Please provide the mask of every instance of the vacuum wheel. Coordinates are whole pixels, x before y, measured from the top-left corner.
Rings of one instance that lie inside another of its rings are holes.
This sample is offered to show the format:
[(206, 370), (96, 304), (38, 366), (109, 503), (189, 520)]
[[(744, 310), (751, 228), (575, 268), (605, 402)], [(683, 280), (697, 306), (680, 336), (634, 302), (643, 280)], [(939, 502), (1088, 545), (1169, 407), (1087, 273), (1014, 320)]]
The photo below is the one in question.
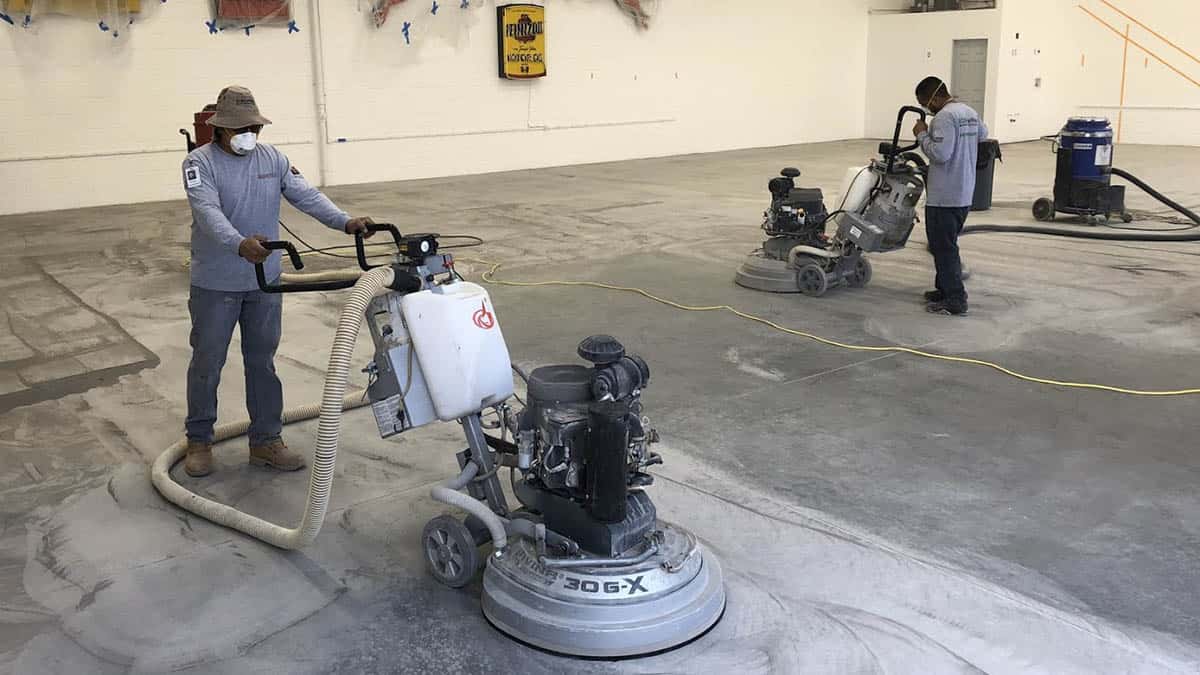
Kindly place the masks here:
[(847, 278), (848, 285), (855, 288), (861, 288), (867, 286), (872, 279), (873, 271), (870, 261), (864, 257), (859, 257), (853, 270)]
[(1036, 220), (1043, 222), (1049, 222), (1054, 220), (1056, 212), (1056, 206), (1053, 200), (1048, 198), (1040, 198), (1033, 203), (1033, 214)]
[(814, 297), (822, 296), (828, 289), (828, 278), (824, 270), (818, 265), (814, 263), (809, 263), (800, 267), (796, 273), (797, 285), (802, 294)]
[(1121, 213), (1121, 218), (1124, 223), (1128, 224), (1134, 222), (1134, 217), (1132, 213), (1126, 211)]
[(460, 588), (466, 586), (474, 577), (480, 566), (480, 554), (473, 535), (464, 523), (452, 516), (442, 515), (430, 520), (424, 528), (422, 535), (422, 545), (429, 570), (433, 577), (441, 583), (452, 588)]

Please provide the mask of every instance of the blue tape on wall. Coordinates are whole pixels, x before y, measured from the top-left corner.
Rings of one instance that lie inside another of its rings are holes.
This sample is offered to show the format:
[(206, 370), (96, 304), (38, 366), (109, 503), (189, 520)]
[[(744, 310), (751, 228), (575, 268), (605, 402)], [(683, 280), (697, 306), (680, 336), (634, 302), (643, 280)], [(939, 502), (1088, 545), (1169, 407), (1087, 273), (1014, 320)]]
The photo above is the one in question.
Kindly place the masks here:
[(438, 3), (434, 0), (431, 10), (431, 14), (436, 15), (439, 8), (439, 7)]
[(406, 44), (411, 44), (410, 39), (410, 33), (411, 23), (406, 21), (403, 25), (402, 31)]
[(0, 12), (0, 20), (7, 22), (11, 25), (15, 25), (12, 19), (9, 15)]
[(213, 21), (205, 21), (205, 25), (207, 26), (209, 34), (218, 34), (219, 30), (214, 19)]
[(297, 25), (295, 20), (291, 20), (288, 24), (288, 30), (289, 34), (301, 32)]

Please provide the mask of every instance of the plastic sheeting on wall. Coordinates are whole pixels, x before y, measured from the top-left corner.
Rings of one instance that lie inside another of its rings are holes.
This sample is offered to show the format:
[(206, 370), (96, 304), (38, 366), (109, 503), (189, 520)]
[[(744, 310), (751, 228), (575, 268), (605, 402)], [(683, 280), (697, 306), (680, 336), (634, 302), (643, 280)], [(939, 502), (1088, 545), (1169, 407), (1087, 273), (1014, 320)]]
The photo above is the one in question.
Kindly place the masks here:
[(210, 0), (212, 7), (212, 21), (208, 24), (210, 32), (229, 30), (244, 30), (249, 35), (252, 28), (262, 26), (286, 26), (293, 32), (297, 30), (292, 14), (292, 0)]
[(631, 16), (641, 28), (648, 28), (650, 21), (658, 9), (658, 0), (614, 0), (618, 6)]
[(471, 26), (479, 20), (475, 11), (485, 7), (486, 0), (358, 0), (358, 8), (367, 18), (371, 26), (382, 31), (396, 31), (403, 44), (414, 46), (427, 42), (432, 38), (452, 44), (458, 44), (465, 40)]
[(13, 26), (31, 28), (39, 18), (48, 15), (66, 15), (94, 21), (99, 30), (116, 38), (120, 37), (139, 15), (144, 0), (0, 0), (0, 20)]
[[(412, 43), (409, 31), (417, 21), (418, 15), (437, 16), (439, 11), (447, 6), (461, 10), (476, 8), (483, 4), (483, 0), (444, 0), (440, 3), (436, 0), (359, 0), (359, 9), (368, 13), (375, 28), (381, 28), (395, 15), (404, 14), (405, 18), (398, 20), (403, 21), (406, 42)], [(632, 17), (641, 28), (648, 28), (651, 20), (657, 11), (659, 0), (614, 0), (619, 8)]]

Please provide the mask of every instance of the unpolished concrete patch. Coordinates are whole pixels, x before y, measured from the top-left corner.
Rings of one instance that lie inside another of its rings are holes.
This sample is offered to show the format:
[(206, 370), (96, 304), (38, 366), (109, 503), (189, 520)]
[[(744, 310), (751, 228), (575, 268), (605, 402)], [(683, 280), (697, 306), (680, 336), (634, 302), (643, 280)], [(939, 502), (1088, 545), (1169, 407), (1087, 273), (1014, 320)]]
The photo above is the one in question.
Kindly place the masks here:
[(314, 614), (340, 594), (338, 586), (319, 587), (286, 558), (289, 554), (233, 536), (216, 526), (197, 524), (154, 499), (143, 467), (128, 464), (112, 483), (76, 496), (43, 522), (28, 525), (25, 589), (29, 596), (58, 614), (63, 632), (89, 653), (105, 661), (148, 671), (176, 669), (211, 660), (235, 657), (241, 649)]

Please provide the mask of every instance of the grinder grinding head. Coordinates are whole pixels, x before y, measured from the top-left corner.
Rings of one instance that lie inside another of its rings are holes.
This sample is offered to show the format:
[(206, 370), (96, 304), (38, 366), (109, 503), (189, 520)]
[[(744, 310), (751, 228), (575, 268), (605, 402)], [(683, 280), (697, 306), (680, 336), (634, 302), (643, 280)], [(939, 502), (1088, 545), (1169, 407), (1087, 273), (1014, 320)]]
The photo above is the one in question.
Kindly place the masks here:
[(723, 616), (726, 600), (721, 567), (713, 556), (704, 552), (693, 534), (672, 525), (659, 522), (656, 551), (639, 561), (649, 551), (631, 551), (629, 564), (609, 567), (551, 567), (540, 561), (535, 544), (525, 537), (514, 538), (500, 558), (490, 557), (484, 574), (482, 605), (485, 616), (496, 627), (519, 641), (553, 652), (584, 657), (616, 658), (649, 654), (677, 647), (705, 633)]

